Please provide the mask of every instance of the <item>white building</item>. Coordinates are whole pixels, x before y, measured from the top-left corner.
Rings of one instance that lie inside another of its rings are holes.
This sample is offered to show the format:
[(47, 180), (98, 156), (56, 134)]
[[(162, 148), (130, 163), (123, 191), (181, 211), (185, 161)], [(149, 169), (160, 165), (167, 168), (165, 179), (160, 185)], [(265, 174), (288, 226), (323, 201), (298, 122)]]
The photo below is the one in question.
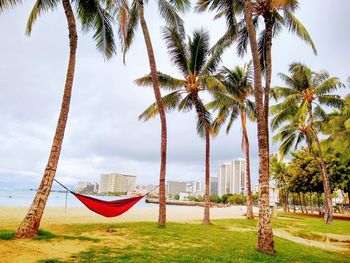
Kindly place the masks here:
[(210, 194), (211, 196), (218, 195), (218, 177), (210, 177)]
[(98, 191), (98, 193), (119, 192), (125, 192), (132, 191), (136, 189), (136, 176), (119, 174), (120, 173), (112, 173), (110, 174), (102, 174), (100, 177), (100, 185)]
[(98, 184), (96, 183), (92, 184), (91, 182), (78, 182), (76, 186), (75, 187), (75, 192), (78, 193), (93, 193), (98, 191)]
[(166, 187), (166, 195), (169, 196), (179, 195), (181, 191), (182, 192), (186, 192), (187, 186), (187, 182), (175, 181), (168, 181)]
[(192, 196), (203, 196), (204, 194), (204, 186), (202, 182), (194, 181), (190, 181), (192, 182), (187, 182), (186, 188), (186, 192), (190, 194)]
[(233, 160), (224, 164), (219, 165), (218, 188), (218, 195), (221, 196), (229, 193), (233, 194), (237, 194), (241, 193), (246, 194), (246, 163), (245, 159), (236, 159), (238, 160)]

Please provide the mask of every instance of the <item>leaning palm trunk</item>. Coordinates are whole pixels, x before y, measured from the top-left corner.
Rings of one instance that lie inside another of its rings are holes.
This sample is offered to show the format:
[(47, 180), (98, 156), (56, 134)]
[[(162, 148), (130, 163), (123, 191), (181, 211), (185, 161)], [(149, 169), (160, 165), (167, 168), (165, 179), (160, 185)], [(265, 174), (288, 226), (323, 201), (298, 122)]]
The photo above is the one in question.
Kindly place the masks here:
[(201, 121), (204, 128), (206, 145), (205, 168), (205, 193), (204, 200), (205, 202), (204, 207), (204, 211), (203, 224), (210, 224), (210, 197), (209, 193), (210, 185), (210, 133), (209, 128), (203, 115), (202, 107), (201, 106), (198, 98), (197, 95), (192, 95), (192, 99), (194, 102), (197, 114), (200, 121)]
[(41, 183), (37, 191), (36, 195), (26, 216), (20, 225), (15, 236), (17, 238), (30, 238), (36, 236), (40, 225), (41, 220), (48, 197), (49, 196), (55, 175), (59, 159), (69, 111), (75, 66), (77, 43), (77, 35), (75, 18), (69, 0), (62, 0), (68, 25), (70, 45), (70, 52), (64, 92), (61, 109), (49, 158)]
[(251, 188), (250, 173), (250, 149), (249, 140), (246, 127), (246, 116), (245, 114), (242, 110), (240, 113), (242, 125), (243, 134), (245, 146), (244, 149), (246, 157), (246, 178), (247, 198), (247, 211), (246, 218), (249, 219), (254, 219), (253, 210), (253, 200)]
[(157, 107), (159, 112), (161, 124), (161, 161), (159, 183), (159, 210), (158, 225), (165, 228), (166, 222), (166, 208), (165, 187), (166, 165), (167, 143), (167, 129), (165, 112), (163, 104), (161, 100), (161, 94), (158, 81), (158, 77), (156, 63), (151, 40), (146, 21), (144, 15), (144, 2), (141, 0), (139, 1), (140, 5), (140, 21), (143, 33), (148, 55), (151, 72), (154, 93)]
[(328, 224), (332, 223), (333, 219), (333, 209), (330, 184), (327, 173), (324, 159), (322, 151), (320, 142), (318, 138), (318, 135), (313, 125), (313, 119), (312, 106), (309, 106), (310, 127), (312, 132), (312, 134), (316, 143), (319, 158), (321, 169), (322, 178), (325, 197), (324, 212), (324, 220), (326, 224)]
[(262, 86), (261, 77), (261, 73), (255, 29), (252, 19), (252, 7), (251, 0), (244, 0), (244, 16), (247, 28), (253, 61), (254, 69), (254, 93), (257, 110), (258, 148), (259, 146), (259, 204), (260, 202), (259, 211), (258, 238), (256, 248), (259, 251), (269, 254), (275, 254), (273, 234), (270, 218), (269, 197), (269, 163), (267, 135), (266, 130), (267, 130), (264, 109)]

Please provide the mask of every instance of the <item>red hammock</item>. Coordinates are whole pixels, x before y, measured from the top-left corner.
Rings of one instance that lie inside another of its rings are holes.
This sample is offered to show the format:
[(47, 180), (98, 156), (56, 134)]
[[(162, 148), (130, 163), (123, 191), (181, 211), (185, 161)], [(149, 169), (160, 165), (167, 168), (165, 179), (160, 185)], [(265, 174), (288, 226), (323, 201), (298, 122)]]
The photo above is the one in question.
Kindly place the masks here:
[(95, 212), (103, 216), (108, 217), (115, 217), (120, 215), (126, 212), (127, 211), (134, 205), (144, 197), (145, 196), (142, 196), (130, 198), (118, 200), (108, 201), (101, 200), (87, 196), (71, 192), (74, 196), (80, 200), (86, 207)]
[(55, 181), (81, 201), (87, 208), (103, 216), (108, 217), (115, 217), (120, 215), (126, 212), (127, 211), (145, 196), (148, 194), (142, 196), (124, 199), (110, 201), (106, 201), (98, 199), (84, 195), (78, 194), (69, 190), (69, 189), (55, 179), (53, 180)]

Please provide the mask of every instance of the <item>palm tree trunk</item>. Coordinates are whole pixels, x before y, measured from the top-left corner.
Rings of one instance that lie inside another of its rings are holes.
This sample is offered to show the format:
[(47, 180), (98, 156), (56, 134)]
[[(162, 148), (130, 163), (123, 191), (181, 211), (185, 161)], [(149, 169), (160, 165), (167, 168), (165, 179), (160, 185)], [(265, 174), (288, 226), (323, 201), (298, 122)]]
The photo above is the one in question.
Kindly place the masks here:
[(290, 212), (289, 203), (289, 193), (290, 192), (286, 191), (286, 202), (287, 206), (286, 204), (287, 212)]
[(312, 196), (312, 192), (310, 192), (310, 204), (311, 214), (313, 214), (313, 207)]
[(210, 224), (210, 196), (209, 192), (210, 186), (210, 136), (209, 129), (207, 128), (205, 129), (206, 149), (206, 155), (205, 160), (206, 164), (205, 169), (205, 192), (204, 201), (205, 199), (204, 211), (203, 224), (207, 224), (206, 225)]
[(270, 218), (269, 197), (269, 154), (266, 129), (266, 124), (264, 110), (262, 85), (261, 78), (261, 71), (259, 59), (257, 42), (256, 38), (256, 34), (252, 19), (252, 7), (251, 0), (244, 0), (244, 16), (247, 28), (250, 44), (254, 68), (254, 93), (257, 110), (257, 126), (259, 154), (259, 204), (260, 202), (259, 211), (258, 238), (256, 248), (257, 250), (271, 255), (275, 254), (275, 250), (272, 227)]
[(321, 214), (321, 210), (320, 199), (320, 195), (322, 194), (318, 193), (317, 194), (317, 202), (319, 214)]
[(294, 214), (296, 211), (295, 198), (295, 193), (292, 193), (292, 197), (293, 209)]
[(148, 55), (151, 72), (153, 87), (156, 103), (159, 113), (161, 124), (161, 161), (159, 183), (159, 210), (158, 225), (161, 227), (165, 227), (166, 223), (166, 205), (165, 188), (166, 166), (167, 144), (167, 128), (165, 112), (163, 104), (161, 100), (161, 94), (158, 81), (158, 77), (156, 63), (151, 40), (146, 21), (144, 15), (144, 4), (143, 0), (139, 0), (140, 8), (139, 10), (140, 14), (140, 21), (143, 33)]
[[(268, 122), (269, 116), (269, 110), (270, 90), (272, 74), (272, 36), (273, 24), (272, 19), (270, 13), (265, 19), (265, 35), (266, 55), (266, 59), (265, 57), (266, 62), (265, 83), (264, 105), (265, 120), (266, 130), (266, 135), (268, 154), (268, 158), (270, 157), (269, 150), (269, 120)], [(268, 8), (270, 8), (271, 1), (266, 1)], [(269, 165), (268, 168), (269, 170)]]
[(204, 215), (202, 223), (208, 225), (211, 223), (210, 220), (210, 196), (209, 192), (210, 186), (210, 131), (206, 121), (204, 115), (202, 108), (202, 107), (197, 96), (197, 94), (192, 94), (192, 99), (194, 103), (199, 120), (201, 121), (205, 130), (206, 149), (205, 164), (205, 191), (204, 202), (205, 200), (204, 209)]
[(245, 113), (241, 110), (240, 114), (241, 118), (243, 134), (245, 146), (244, 149), (246, 160), (246, 178), (247, 198), (247, 211), (246, 218), (249, 219), (254, 219), (253, 208), (253, 200), (251, 188), (250, 166), (250, 150), (249, 139), (246, 127), (246, 117)]
[(304, 193), (302, 193), (303, 200), (304, 204), (305, 212), (308, 213), (307, 205), (306, 198)]
[(70, 50), (69, 60), (63, 97), (60, 114), (58, 120), (49, 158), (41, 182), (34, 199), (28, 212), (18, 229), (15, 236), (17, 238), (31, 238), (37, 235), (40, 224), (46, 203), (51, 190), (59, 159), (66, 126), (69, 112), (75, 67), (77, 43), (77, 34), (75, 18), (69, 0), (62, 0), (63, 5), (68, 25)]
[(320, 142), (318, 138), (318, 135), (313, 125), (313, 117), (312, 106), (310, 105), (308, 110), (309, 112), (310, 122), (310, 126), (314, 139), (316, 143), (317, 149), (321, 167), (322, 175), (323, 186), (325, 195), (324, 216), (324, 220), (326, 224), (328, 224), (332, 223), (333, 219), (333, 209), (331, 191), (330, 185), (326, 169), (326, 167), (322, 151)]
[(298, 194), (300, 206), (302, 213), (304, 213), (304, 211), (302, 201), (301, 195), (299, 192)]

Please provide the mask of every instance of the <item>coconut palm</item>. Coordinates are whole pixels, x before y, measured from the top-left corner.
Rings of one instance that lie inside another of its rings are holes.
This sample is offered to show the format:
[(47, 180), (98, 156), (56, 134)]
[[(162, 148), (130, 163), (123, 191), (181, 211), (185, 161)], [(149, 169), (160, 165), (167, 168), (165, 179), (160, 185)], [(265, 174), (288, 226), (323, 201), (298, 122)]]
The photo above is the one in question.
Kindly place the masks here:
[[(163, 105), (166, 111), (177, 109), (180, 111), (190, 111), (193, 107), (197, 114), (197, 130), (200, 136), (205, 137), (206, 147), (205, 170), (205, 205), (203, 223), (210, 224), (210, 217), (209, 212), (210, 198), (209, 193), (210, 185), (209, 181), (210, 177), (210, 146), (211, 118), (210, 114), (204, 106), (199, 94), (204, 91), (208, 91), (224, 89), (220, 82), (212, 75), (216, 69), (220, 60), (218, 52), (210, 56), (209, 47), (209, 33), (203, 30), (198, 30), (194, 32), (192, 37), (188, 39), (188, 43), (185, 43), (185, 35), (179, 33), (176, 29), (167, 27), (163, 33), (171, 59), (174, 64), (184, 77), (180, 79), (158, 72), (159, 83), (160, 87), (171, 92), (162, 98)], [(159, 113), (158, 104), (154, 103), (141, 114), (139, 118), (143, 120), (147, 120)], [(147, 75), (136, 80), (137, 85), (142, 86), (148, 86), (152, 84), (152, 75)]]
[[(66, 78), (61, 108), (49, 157), (41, 182), (30, 208), (18, 229), (16, 235), (17, 238), (30, 238), (36, 235), (39, 227), (44, 210), (52, 185), (56, 172), (60, 155), (65, 129), (67, 122), (69, 110), (75, 67), (77, 43), (77, 38), (76, 19), (69, 0), (56, 1), (48, 0), (37, 0), (30, 14), (27, 25), (27, 34), (30, 35), (32, 30), (32, 26), (39, 16), (57, 7), (62, 3), (68, 25), (69, 37), (69, 45), (70, 49), (67, 73)], [(75, 4), (77, 15), (85, 30), (93, 29), (95, 33), (93, 36), (97, 44), (97, 49), (103, 52), (107, 58), (111, 57), (115, 51), (114, 38), (112, 28), (112, 17), (104, 10), (99, 1), (91, 0), (92, 1), (76, 0)]]
[(270, 159), (270, 169), (272, 178), (277, 182), (277, 186), (280, 191), (280, 198), (284, 211), (289, 211), (288, 202), (288, 185), (290, 178), (287, 171), (287, 165), (283, 160), (283, 158), (274, 153)]
[[(301, 144), (305, 139), (308, 149), (313, 154), (312, 141), (312, 137), (310, 129), (310, 125), (307, 123), (306, 118), (307, 118), (306, 114), (302, 115), (303, 116), (298, 115), (296, 120), (296, 115), (298, 111), (298, 104), (296, 103), (292, 105), (283, 105), (283, 102), (270, 107), (270, 111), (273, 116), (271, 120), (271, 127), (273, 131), (280, 130), (272, 137), (273, 143), (281, 142), (279, 149), (279, 156), (282, 160), (291, 150), (296, 150)], [(325, 120), (326, 116), (323, 116), (323, 120)]]
[[(263, 18), (264, 28), (259, 34), (258, 47), (262, 71), (265, 72), (265, 85), (264, 108), (266, 113), (265, 120), (268, 126), (269, 95), (272, 73), (272, 39), (280, 33), (283, 27), (286, 27), (288, 31), (294, 33), (312, 47), (314, 54), (318, 53), (309, 33), (303, 25), (294, 15), (299, 6), (298, 0), (270, 0), (256, 1), (252, 1), (253, 23), (257, 29), (259, 25), (259, 18)], [(227, 30), (223, 37), (219, 39), (215, 47), (221, 50), (228, 47), (237, 41), (237, 52), (240, 57), (246, 54), (249, 41), (247, 28), (244, 19), (237, 22), (235, 17), (244, 14), (244, 0), (225, 0), (221, 1), (213, 0), (199, 0), (197, 4), (197, 10), (202, 11), (207, 9), (217, 11), (215, 18), (226, 17), (227, 25)]]
[[(165, 227), (166, 223), (165, 185), (166, 171), (167, 139), (167, 129), (165, 111), (162, 103), (155, 57), (151, 39), (148, 29), (144, 14), (144, 5), (149, 1), (137, 0), (132, 0), (130, 6), (128, 5), (128, 1), (118, 0), (110, 1), (111, 5), (111, 8), (116, 7), (117, 11), (117, 18), (119, 22), (119, 32), (122, 38), (124, 58), (126, 53), (132, 44), (139, 21), (141, 26), (147, 51), (152, 79), (153, 89), (159, 113), (161, 125), (161, 159), (159, 183), (159, 214), (158, 223), (160, 227)], [(158, 8), (160, 16), (165, 20), (166, 24), (177, 29), (182, 35), (184, 31), (183, 22), (177, 12), (184, 12), (190, 5), (190, 0), (157, 0)]]
[[(338, 149), (350, 149), (350, 94), (346, 96), (344, 102), (344, 106), (339, 110), (335, 111), (329, 115), (329, 120), (323, 126), (324, 132), (328, 135), (330, 135), (327, 140), (333, 148)], [(350, 154), (347, 152), (342, 152), (342, 158), (349, 160)]]
[(268, 130), (268, 126), (266, 122), (266, 113), (265, 115), (263, 96), (264, 92), (262, 88), (262, 77), (261, 66), (259, 62), (259, 51), (253, 19), (253, 8), (251, 0), (244, 0), (244, 19), (247, 30), (247, 34), (249, 39), (254, 71), (254, 95), (256, 106), (257, 132), (258, 136), (259, 166), (259, 210), (258, 233), (258, 237), (256, 246), (256, 250), (271, 255), (275, 254), (275, 250), (272, 227), (270, 218), (269, 207), (269, 153)]
[(325, 210), (324, 219), (327, 224), (331, 223), (333, 219), (333, 210), (330, 186), (320, 142), (318, 136), (318, 130), (315, 124), (315, 118), (327, 116), (322, 106), (337, 108), (340, 108), (344, 102), (338, 95), (332, 95), (331, 92), (343, 86), (343, 85), (338, 78), (329, 76), (328, 72), (324, 71), (318, 73), (314, 72), (304, 64), (298, 63), (292, 63), (289, 67), (289, 76), (285, 74), (281, 73), (279, 75), (287, 86), (285, 87), (274, 87), (273, 92), (277, 98), (284, 98), (283, 102), (276, 106), (276, 110), (282, 110), (293, 105), (298, 104), (298, 109), (295, 115), (295, 119), (299, 120), (301, 116), (307, 115), (307, 122), (310, 128), (310, 132), (314, 142), (316, 143), (317, 151), (322, 172), (322, 178), (325, 196)]
[(227, 91), (226, 93), (222, 93), (218, 92), (214, 93), (214, 100), (207, 105), (208, 109), (218, 110), (218, 114), (213, 124), (213, 128), (217, 130), (228, 120), (226, 131), (228, 133), (231, 129), (233, 121), (239, 116), (240, 116), (242, 128), (242, 140), (241, 147), (246, 156), (246, 178), (247, 200), (247, 219), (254, 219), (253, 212), (251, 184), (250, 168), (249, 139), (247, 129), (247, 118), (255, 122), (255, 105), (249, 98), (252, 94), (253, 90), (252, 79), (252, 70), (251, 70), (250, 64), (243, 67), (236, 66), (233, 70), (224, 67), (219, 71), (218, 76)]

